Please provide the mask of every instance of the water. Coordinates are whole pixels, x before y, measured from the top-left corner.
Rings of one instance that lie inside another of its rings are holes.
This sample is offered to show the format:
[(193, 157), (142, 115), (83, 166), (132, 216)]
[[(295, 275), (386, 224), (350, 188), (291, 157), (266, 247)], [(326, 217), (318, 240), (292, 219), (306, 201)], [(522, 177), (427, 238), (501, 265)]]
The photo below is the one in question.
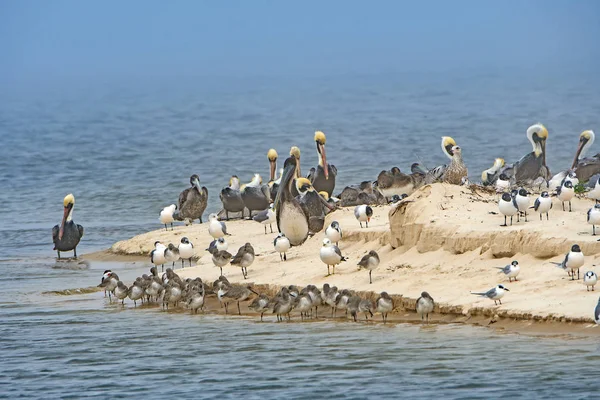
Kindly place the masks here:
[[(341, 77), (322, 79), (216, 79), (201, 81), (98, 83), (60, 87), (51, 86), (0, 93), (0, 201), (2, 205), (0, 233), (0, 397), (103, 397), (134, 393), (150, 398), (199, 394), (203, 397), (299, 398), (309, 391), (325, 396), (360, 398), (403, 394), (422, 397), (552, 397), (591, 398), (591, 385), (582, 381), (598, 360), (598, 345), (590, 340), (555, 338), (539, 339), (465, 326), (373, 326), (328, 322), (296, 324), (256, 323), (253, 319), (198, 316), (108, 305), (100, 293), (57, 297), (43, 292), (96, 285), (105, 267), (116, 269), (127, 283), (147, 268), (146, 264), (93, 263), (72, 269), (55, 268), (50, 229), (61, 220), (63, 195), (72, 191), (76, 198), (74, 220), (87, 230), (78, 250), (80, 254), (106, 248), (116, 241), (159, 227), (157, 220), (160, 208), (175, 201), (192, 173), (198, 173), (210, 192), (209, 212), (219, 210), (218, 192), (234, 173), (247, 182), (255, 171), (268, 176), (267, 149), (277, 148), (281, 167), (291, 144), (301, 147), (304, 172), (317, 163), (313, 135), (316, 128), (326, 131), (328, 160), (339, 169), (337, 192), (347, 184), (375, 178), (379, 171), (396, 165), (406, 170), (417, 159), (429, 167), (447, 162), (439, 147), (440, 136), (452, 135), (460, 145), (473, 179), (499, 155), (512, 162), (531, 150), (523, 132), (534, 122), (541, 121), (549, 128), (548, 161), (552, 171), (567, 167), (572, 160), (580, 131), (599, 128), (599, 77), (589, 74), (550, 75), (504, 72)], [(522, 387), (536, 387), (536, 394), (522, 392)]]

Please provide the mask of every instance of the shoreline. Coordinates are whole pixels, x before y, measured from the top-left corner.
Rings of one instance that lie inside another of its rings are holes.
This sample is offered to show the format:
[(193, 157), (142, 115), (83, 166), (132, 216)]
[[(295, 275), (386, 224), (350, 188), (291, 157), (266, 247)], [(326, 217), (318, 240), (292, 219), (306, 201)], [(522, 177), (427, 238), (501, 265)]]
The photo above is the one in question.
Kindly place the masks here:
[[(227, 265), (222, 272), (233, 283), (253, 283), (260, 287), (270, 288), (293, 284), (300, 287), (313, 284), (320, 288), (324, 283), (361, 293), (386, 291), (391, 295), (402, 295), (401, 306), (390, 315), (390, 322), (402, 313), (401, 322), (415, 320), (414, 303), (422, 291), (428, 291), (437, 303), (431, 322), (473, 324), (493, 327), (519, 333), (566, 334), (599, 335), (592, 317), (600, 290), (587, 292), (582, 280), (570, 281), (564, 271), (551, 265), (551, 261), (560, 262), (572, 244), (578, 242), (586, 256), (586, 262), (581, 271), (582, 276), (588, 270), (596, 270), (597, 259), (600, 255), (600, 244), (591, 234), (591, 227), (585, 221), (585, 214), (593, 202), (586, 199), (574, 199), (572, 213), (557, 210), (556, 199), (549, 221), (539, 221), (536, 215), (531, 215), (528, 223), (523, 222), (504, 228), (499, 226), (504, 218), (489, 212), (497, 212), (496, 196), (479, 188), (436, 184), (425, 186), (408, 197), (395, 210), (388, 206), (375, 206), (373, 218), (368, 228), (361, 229), (353, 215), (353, 208), (342, 208), (327, 216), (326, 224), (337, 219), (345, 234), (339, 246), (343, 255), (350, 259), (336, 267), (336, 275), (326, 276), (326, 268), (319, 258), (319, 250), (324, 233), (319, 233), (288, 253), (288, 261), (281, 262), (271, 243), (276, 233), (264, 235), (264, 226), (253, 221), (228, 221), (228, 251), (233, 254), (246, 242), (252, 243), (257, 254), (255, 261), (248, 269), (248, 279), (244, 281), (240, 269)], [(210, 254), (204, 250), (212, 239), (208, 234), (206, 224), (188, 226), (178, 226), (172, 231), (156, 230), (116, 243), (109, 249), (83, 255), (85, 259), (93, 261), (142, 261), (151, 266), (148, 255), (155, 240), (177, 243), (182, 236), (187, 236), (194, 243), (197, 258), (194, 266), (174, 270), (183, 278), (200, 276), (206, 282), (213, 282), (219, 276), (219, 269), (213, 266)], [(368, 270), (358, 271), (357, 261), (371, 249), (378, 251), (382, 262), (373, 273), (373, 285), (368, 283)], [(494, 306), (491, 300), (471, 295), (471, 291), (484, 291), (501, 283), (510, 289), (501, 306)], [(518, 282), (510, 282), (496, 268), (507, 264), (516, 258), (522, 267)]]

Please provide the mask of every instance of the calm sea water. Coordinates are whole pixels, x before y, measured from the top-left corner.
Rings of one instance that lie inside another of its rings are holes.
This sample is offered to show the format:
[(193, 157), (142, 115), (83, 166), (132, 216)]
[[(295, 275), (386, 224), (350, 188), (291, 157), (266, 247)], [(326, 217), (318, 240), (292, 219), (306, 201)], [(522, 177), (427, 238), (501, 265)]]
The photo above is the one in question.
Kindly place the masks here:
[[(530, 124), (542, 121), (550, 131), (548, 163), (554, 171), (570, 165), (580, 131), (600, 127), (599, 77), (591, 75), (538, 76), (534, 73), (512, 74), (451, 73), (317, 79), (254, 79), (173, 80), (169, 82), (91, 84), (0, 92), (0, 198), (2, 223), (0, 227), (0, 397), (69, 398), (129, 395), (159, 398), (197, 394), (201, 397), (300, 398), (310, 391), (325, 396), (356, 398), (396, 395), (462, 397), (548, 397), (593, 398), (595, 381), (585, 384), (586, 374), (599, 363), (598, 344), (584, 339), (532, 338), (464, 326), (389, 326), (326, 322), (298, 324), (256, 323), (253, 319), (166, 313), (153, 309), (134, 310), (106, 304), (102, 294), (59, 296), (43, 292), (96, 285), (104, 268), (111, 267), (128, 281), (147, 269), (147, 265), (93, 263), (83, 268), (55, 268), (50, 229), (61, 220), (63, 195), (73, 191), (76, 198), (74, 220), (87, 230), (78, 250), (80, 254), (109, 247), (111, 243), (157, 227), (160, 208), (175, 201), (192, 173), (198, 173), (211, 194), (209, 211), (219, 209), (218, 192), (233, 173), (248, 181), (256, 171), (268, 177), (267, 149), (277, 148), (281, 166), (291, 144), (300, 146), (304, 171), (317, 163), (313, 139), (315, 129), (326, 131), (328, 160), (339, 168), (338, 187), (376, 177), (379, 171), (396, 165), (406, 170), (414, 160), (432, 166), (447, 162), (439, 147), (440, 136), (452, 135), (461, 146), (473, 179), (499, 155), (512, 162), (531, 149), (524, 132)], [(535, 393), (523, 393), (522, 387), (536, 388)]]

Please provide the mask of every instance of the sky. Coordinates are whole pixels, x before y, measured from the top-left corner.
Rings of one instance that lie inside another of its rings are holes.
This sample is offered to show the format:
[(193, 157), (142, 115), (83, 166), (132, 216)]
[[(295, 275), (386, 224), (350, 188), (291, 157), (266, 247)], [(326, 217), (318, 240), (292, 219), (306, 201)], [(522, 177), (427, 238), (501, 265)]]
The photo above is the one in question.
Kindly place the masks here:
[(600, 1), (515, 1), (462, 1), (249, 1), (149, 1), (0, 0), (0, 82), (28, 82), (44, 79), (58, 80), (71, 78), (191, 76), (292, 76), (379, 73), (470, 68), (560, 68), (597, 67), (600, 60)]

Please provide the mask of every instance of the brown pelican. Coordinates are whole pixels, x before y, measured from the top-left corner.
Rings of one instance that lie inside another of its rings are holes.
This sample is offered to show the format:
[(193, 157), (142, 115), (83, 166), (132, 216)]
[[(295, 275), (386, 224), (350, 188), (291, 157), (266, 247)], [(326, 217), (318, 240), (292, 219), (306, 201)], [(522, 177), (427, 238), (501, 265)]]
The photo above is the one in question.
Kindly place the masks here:
[(389, 171), (381, 171), (377, 178), (376, 185), (377, 190), (387, 199), (389, 199), (395, 195), (401, 196), (403, 194), (409, 195), (422, 185), (426, 174), (421, 169), (418, 163), (413, 163), (411, 167), (411, 174), (404, 174), (398, 167), (394, 167)]
[(270, 176), (268, 184), (270, 191), (271, 200), (272, 198), (273, 200), (276, 196), (278, 188), (279, 188), (280, 178), (276, 180), (277, 161), (278, 155), (275, 149), (270, 149), (267, 154), (267, 157), (269, 161), (270, 169)]
[(456, 145), (451, 148), (452, 156), (452, 160), (449, 166), (445, 170), (441, 178), (442, 182), (458, 185), (463, 184), (468, 175), (468, 171), (466, 166), (463, 161), (462, 156), (462, 149)]
[(532, 146), (532, 152), (525, 155), (521, 159), (511, 166), (506, 166), (502, 172), (518, 185), (528, 184), (540, 177), (547, 180), (551, 177), (549, 169), (546, 164), (546, 156), (545, 152), (546, 146), (546, 141), (548, 137), (548, 130), (540, 123), (530, 126), (527, 130), (527, 137)]
[(296, 157), (292, 156), (287, 158), (284, 164), (284, 170), (281, 185), (274, 203), (276, 211), (276, 219), (279, 232), (284, 233), (292, 246), (297, 246), (302, 244), (307, 239), (309, 231), (309, 214), (306, 206), (296, 200), (291, 191), (293, 183), (293, 179), (297, 172), (298, 164)]
[(240, 189), (240, 183), (239, 178), (234, 174), (230, 179), (229, 186), (222, 189), (220, 193), (220, 199), (222, 203), (226, 215), (226, 219), (229, 220), (229, 212), (235, 212), (233, 213), (242, 212), (242, 220), (245, 206), (242, 197)]
[(268, 185), (263, 185), (261, 176), (258, 174), (254, 174), (254, 176), (250, 183), (242, 186), (241, 195), (245, 206), (249, 211), (249, 219), (252, 219), (252, 211), (262, 211), (268, 208), (270, 203), (271, 203), (269, 189)]
[[(453, 167), (453, 170), (457, 171), (460, 166), (460, 163), (462, 163), (462, 156), (455, 158), (454, 155), (454, 147), (458, 147), (459, 150), (461, 148), (456, 145), (455, 141), (452, 137), (446, 136), (442, 137), (441, 146), (442, 150), (447, 157), (451, 160), (451, 166), (454, 162), (456, 167)], [(441, 165), (427, 172), (425, 179), (425, 184), (430, 184), (435, 182), (452, 180), (455, 174), (453, 173), (447, 177), (445, 176), (446, 172), (449, 167), (448, 165)], [(460, 184), (461, 180), (457, 183)], [(466, 173), (466, 166), (465, 168), (464, 167)]]
[(300, 203), (305, 205), (309, 215), (309, 231), (313, 233), (320, 232), (323, 228), (325, 216), (325, 208), (329, 210), (335, 209), (335, 207), (329, 204), (315, 189), (311, 183), (307, 178), (298, 178), (296, 181), (296, 188), (300, 194), (296, 198)]
[(179, 199), (178, 210), (175, 211), (173, 215), (174, 219), (181, 221), (189, 221), (190, 223), (195, 219), (199, 219), (199, 222), (202, 223), (202, 215), (206, 209), (208, 198), (208, 190), (205, 186), (200, 187), (199, 176), (195, 174), (190, 177), (191, 187), (186, 189), (180, 193)]
[(574, 170), (577, 176), (581, 182), (587, 182), (594, 175), (600, 173), (600, 153), (597, 154), (591, 157), (583, 158), (594, 142), (595, 138), (595, 133), (591, 130), (586, 130), (580, 134), (579, 145), (571, 169)]
[(74, 258), (77, 258), (76, 248), (84, 232), (84, 228), (80, 225), (76, 224), (72, 221), (72, 217), (75, 200), (73, 194), (69, 194), (63, 199), (64, 211), (62, 221), (60, 225), (55, 225), (52, 230), (52, 235), (54, 246), (54, 250), (57, 250), (59, 260), (61, 257), (60, 252), (73, 251), (74, 253)]
[(498, 179), (500, 170), (504, 167), (506, 161), (502, 158), (496, 158), (492, 167), (483, 171), (481, 177), (483, 186), (494, 185), (497, 179)]
[(337, 173), (336, 167), (327, 163), (325, 147), (326, 137), (322, 131), (316, 131), (315, 134), (314, 139), (316, 143), (319, 162), (314, 174), (311, 179), (311, 183), (317, 192), (324, 191), (330, 196), (332, 195), (335, 185), (335, 180)]
[[(294, 179), (301, 177), (300, 156), (301, 155), (300, 150), (297, 146), (292, 146), (290, 150), (290, 156), (296, 158), (297, 162), (297, 166), (296, 171), (294, 177)], [(294, 181), (293, 186), (292, 184), (291, 192), (294, 197), (298, 196), (298, 192)]]

